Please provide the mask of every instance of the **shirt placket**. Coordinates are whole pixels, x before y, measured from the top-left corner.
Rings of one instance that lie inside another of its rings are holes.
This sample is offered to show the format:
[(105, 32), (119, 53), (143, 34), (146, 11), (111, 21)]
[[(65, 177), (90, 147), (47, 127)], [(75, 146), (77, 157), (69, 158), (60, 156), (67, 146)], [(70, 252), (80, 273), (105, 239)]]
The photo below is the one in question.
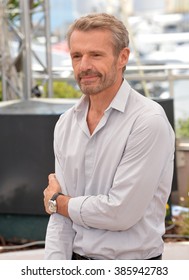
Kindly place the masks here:
[(88, 143), (86, 147), (85, 156), (85, 179), (86, 183), (85, 190), (86, 194), (85, 192), (86, 195), (88, 191), (89, 186), (90, 188), (90, 183), (92, 176), (94, 168), (95, 158), (95, 148), (94, 150), (95, 144), (95, 140), (96, 136), (94, 134), (94, 136), (90, 138)]

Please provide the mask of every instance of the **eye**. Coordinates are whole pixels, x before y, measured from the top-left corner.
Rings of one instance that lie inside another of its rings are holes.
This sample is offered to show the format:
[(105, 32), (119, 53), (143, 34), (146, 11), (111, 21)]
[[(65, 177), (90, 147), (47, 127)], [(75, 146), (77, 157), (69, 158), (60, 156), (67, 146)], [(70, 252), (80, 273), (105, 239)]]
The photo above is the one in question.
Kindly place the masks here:
[(94, 56), (100, 56), (100, 54), (99, 53), (95, 53)]
[(95, 52), (91, 54), (91, 58), (92, 57), (95, 59), (99, 59), (103, 56), (102, 55), (101, 53), (97, 53)]
[(76, 60), (82, 57), (81, 56), (81, 55), (76, 53), (76, 54), (71, 55), (72, 59)]

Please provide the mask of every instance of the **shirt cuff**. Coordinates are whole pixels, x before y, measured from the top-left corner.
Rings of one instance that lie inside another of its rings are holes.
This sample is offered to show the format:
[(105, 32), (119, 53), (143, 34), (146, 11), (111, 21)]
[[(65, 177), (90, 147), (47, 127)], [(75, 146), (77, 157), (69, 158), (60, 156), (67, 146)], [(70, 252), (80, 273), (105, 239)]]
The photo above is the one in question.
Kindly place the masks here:
[(82, 196), (80, 197), (72, 198), (69, 200), (68, 207), (68, 211), (70, 219), (76, 224), (82, 226), (86, 228), (89, 228), (85, 223), (82, 218), (82, 208), (83, 204), (87, 198), (91, 197), (89, 196)]

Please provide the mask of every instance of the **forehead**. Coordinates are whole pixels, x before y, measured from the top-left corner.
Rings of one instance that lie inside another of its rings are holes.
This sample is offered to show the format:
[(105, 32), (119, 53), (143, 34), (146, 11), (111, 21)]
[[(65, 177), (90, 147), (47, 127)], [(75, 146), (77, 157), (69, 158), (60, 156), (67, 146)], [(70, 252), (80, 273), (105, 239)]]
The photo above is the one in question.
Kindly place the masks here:
[(79, 49), (83, 50), (84, 49), (99, 49), (103, 50), (103, 49), (107, 50), (107, 47), (110, 51), (111, 50), (113, 49), (112, 36), (111, 32), (108, 30), (102, 30), (94, 29), (96, 30), (85, 31), (81, 31), (77, 30), (73, 31), (73, 32), (70, 38), (70, 52), (75, 51), (76, 49), (80, 50)]

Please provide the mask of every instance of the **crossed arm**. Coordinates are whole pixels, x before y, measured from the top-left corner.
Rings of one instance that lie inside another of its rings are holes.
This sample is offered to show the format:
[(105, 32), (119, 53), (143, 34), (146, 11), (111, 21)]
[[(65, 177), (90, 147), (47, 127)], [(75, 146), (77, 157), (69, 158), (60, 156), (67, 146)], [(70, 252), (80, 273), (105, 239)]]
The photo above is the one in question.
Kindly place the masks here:
[[(48, 176), (48, 185), (44, 191), (43, 193), (44, 195), (44, 203), (45, 209), (47, 213), (51, 214), (48, 207), (48, 202), (55, 193), (60, 192), (61, 192), (61, 188), (59, 183), (57, 179), (56, 178), (55, 173), (54, 175), (53, 173)], [(69, 217), (68, 210), (68, 203), (71, 197), (70, 197), (66, 195), (61, 196), (63, 195), (57, 197), (57, 213), (58, 213), (66, 217)]]

